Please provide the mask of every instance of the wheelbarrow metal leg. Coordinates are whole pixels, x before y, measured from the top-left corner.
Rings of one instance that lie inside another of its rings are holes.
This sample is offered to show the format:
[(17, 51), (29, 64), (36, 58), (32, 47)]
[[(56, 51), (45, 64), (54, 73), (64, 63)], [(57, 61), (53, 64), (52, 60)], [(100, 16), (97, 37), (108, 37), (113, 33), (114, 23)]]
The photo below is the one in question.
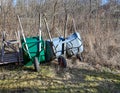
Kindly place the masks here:
[(36, 72), (38, 72), (40, 70), (38, 58), (36, 57), (35, 56), (34, 63), (34, 67)]

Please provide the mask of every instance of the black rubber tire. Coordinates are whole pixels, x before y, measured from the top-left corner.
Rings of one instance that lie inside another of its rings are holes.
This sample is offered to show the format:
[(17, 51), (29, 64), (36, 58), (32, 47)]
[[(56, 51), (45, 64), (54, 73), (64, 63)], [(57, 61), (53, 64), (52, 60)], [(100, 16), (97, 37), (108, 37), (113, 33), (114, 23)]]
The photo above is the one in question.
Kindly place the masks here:
[(66, 68), (67, 67), (67, 63), (66, 59), (62, 56), (59, 56), (58, 59), (58, 65), (60, 65), (60, 67)]
[(38, 72), (40, 69), (39, 62), (37, 57), (35, 57), (34, 62), (34, 67), (36, 72)]
[(81, 54), (77, 54), (76, 56), (78, 60), (79, 58), (79, 61), (83, 61), (82, 55)]

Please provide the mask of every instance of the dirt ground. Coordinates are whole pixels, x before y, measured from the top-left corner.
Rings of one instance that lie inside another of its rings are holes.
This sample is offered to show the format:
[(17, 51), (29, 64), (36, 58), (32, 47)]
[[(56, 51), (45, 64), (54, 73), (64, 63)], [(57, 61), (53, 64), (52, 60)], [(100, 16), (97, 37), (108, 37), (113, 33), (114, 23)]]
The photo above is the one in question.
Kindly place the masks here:
[(62, 69), (61, 67), (58, 71), (58, 66), (52, 62), (52, 63), (43, 64), (39, 67), (41, 67), (41, 70), (38, 72), (34, 72), (33, 67), (26, 67), (13, 64), (6, 65), (2, 66), (0, 66), (0, 93), (120, 93), (120, 70), (111, 69), (107, 67), (104, 67), (100, 65), (99, 64), (95, 65), (88, 63), (84, 62), (80, 62), (79, 60), (74, 57), (71, 59), (67, 59), (67, 65), (68, 65), (66, 69)]

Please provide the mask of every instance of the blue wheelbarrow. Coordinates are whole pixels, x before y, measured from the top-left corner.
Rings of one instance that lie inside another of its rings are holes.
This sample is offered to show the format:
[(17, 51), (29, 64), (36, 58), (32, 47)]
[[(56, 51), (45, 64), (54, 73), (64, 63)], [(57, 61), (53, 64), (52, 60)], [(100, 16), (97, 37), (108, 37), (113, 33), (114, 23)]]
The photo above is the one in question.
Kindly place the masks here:
[[(50, 40), (45, 41), (49, 44), (46, 46), (50, 46), (50, 44), (53, 46), (54, 52), (53, 51), (52, 53), (53, 49), (50, 54), (49, 53), (47, 58), (52, 58), (52, 57), (49, 56), (54, 56), (53, 58), (55, 58), (55, 57), (59, 59), (58, 60), (59, 64), (63, 64), (61, 65), (66, 67), (67, 65), (66, 60), (63, 55), (63, 51), (64, 51), (66, 51), (65, 52), (67, 57), (73, 57), (71, 56), (76, 55), (76, 57), (80, 60), (82, 60), (82, 56), (81, 55), (84, 49), (83, 46), (82, 40), (79, 33), (78, 32), (74, 32), (74, 33), (67, 37), (68, 38), (64, 38), (61, 36), (62, 37), (57, 37), (52, 39), (52, 45)], [(64, 49), (64, 50), (63, 49), (63, 44), (65, 44), (66, 42), (66, 45)], [(50, 49), (49, 47), (48, 49)]]

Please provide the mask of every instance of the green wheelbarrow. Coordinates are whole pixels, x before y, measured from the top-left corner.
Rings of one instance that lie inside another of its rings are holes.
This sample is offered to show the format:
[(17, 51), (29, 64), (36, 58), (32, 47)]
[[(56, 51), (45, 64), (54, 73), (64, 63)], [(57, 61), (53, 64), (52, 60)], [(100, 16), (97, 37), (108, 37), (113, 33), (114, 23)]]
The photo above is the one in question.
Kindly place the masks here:
[(45, 52), (44, 48), (45, 44), (43, 39), (41, 38), (40, 40), (39, 37), (26, 37), (28, 38), (24, 38), (26, 39), (21, 41), (22, 45), (23, 55), (24, 62), (22, 63), (26, 66), (30, 66), (34, 65), (35, 71), (39, 71), (39, 65), (40, 63), (44, 63), (45, 61)]
[(35, 69), (35, 71), (39, 71), (39, 64), (43, 63), (47, 61), (50, 61), (52, 57), (51, 55), (53, 54), (51, 50), (52, 50), (52, 47), (49, 46), (46, 42), (47, 41), (44, 41), (41, 35), (41, 15), (39, 15), (39, 24), (40, 22), (39, 26), (40, 24), (39, 31), (39, 36), (31, 37), (25, 37), (23, 29), (20, 18), (19, 19), (19, 15), (18, 18), (21, 30), (22, 39), (21, 40), (22, 47), (23, 57), (23, 64), (26, 66), (30, 66), (34, 65)]

